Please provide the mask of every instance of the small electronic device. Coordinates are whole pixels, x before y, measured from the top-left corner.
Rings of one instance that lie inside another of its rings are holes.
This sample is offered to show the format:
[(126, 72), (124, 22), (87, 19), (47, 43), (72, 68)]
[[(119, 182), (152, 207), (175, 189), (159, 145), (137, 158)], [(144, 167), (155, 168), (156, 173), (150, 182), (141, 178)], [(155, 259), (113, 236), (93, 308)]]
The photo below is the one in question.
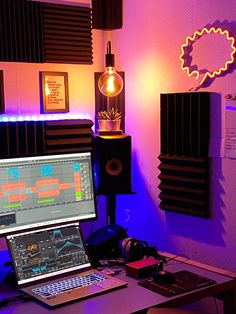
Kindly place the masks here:
[(146, 276), (151, 274), (157, 271), (159, 271), (163, 269), (163, 263), (157, 260), (149, 258), (144, 258), (144, 259), (128, 263), (125, 266), (125, 270), (127, 275), (138, 278)]
[(173, 273), (170, 272), (165, 270), (160, 270), (162, 271), (158, 271), (154, 273), (153, 274), (153, 279), (154, 281), (159, 283), (162, 284), (167, 284), (165, 285), (171, 284), (175, 282), (175, 278)]

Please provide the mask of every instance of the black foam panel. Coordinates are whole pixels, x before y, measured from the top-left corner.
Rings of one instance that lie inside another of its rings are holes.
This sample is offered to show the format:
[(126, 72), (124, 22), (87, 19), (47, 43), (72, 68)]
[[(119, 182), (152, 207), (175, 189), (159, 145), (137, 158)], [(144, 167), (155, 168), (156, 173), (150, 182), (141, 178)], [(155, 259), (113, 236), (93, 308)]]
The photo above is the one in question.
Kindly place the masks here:
[(209, 191), (209, 165), (210, 163), (208, 155), (209, 143), (210, 117), (210, 94), (206, 92), (191, 92), (189, 93), (179, 93), (161, 94), (161, 153), (159, 156), (160, 163), (159, 167), (160, 173), (158, 177), (160, 181), (159, 187), (160, 191), (159, 197), (161, 209), (171, 211), (207, 218), (209, 217), (209, 202), (210, 198)]
[(113, 30), (122, 28), (123, 19), (122, 16), (122, 0), (92, 0), (92, 24), (94, 29)]

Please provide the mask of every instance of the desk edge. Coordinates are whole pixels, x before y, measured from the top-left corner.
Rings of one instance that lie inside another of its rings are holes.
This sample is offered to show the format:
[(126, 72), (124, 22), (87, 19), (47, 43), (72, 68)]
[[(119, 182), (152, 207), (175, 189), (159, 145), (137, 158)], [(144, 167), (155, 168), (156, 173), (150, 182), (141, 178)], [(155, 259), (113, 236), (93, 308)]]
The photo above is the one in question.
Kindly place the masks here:
[(225, 276), (233, 278), (236, 278), (236, 273), (230, 271), (206, 264), (193, 260), (189, 259), (186, 257), (179, 256), (171, 253), (165, 252), (161, 252), (159, 251), (160, 254), (168, 258), (194, 266), (208, 270)]

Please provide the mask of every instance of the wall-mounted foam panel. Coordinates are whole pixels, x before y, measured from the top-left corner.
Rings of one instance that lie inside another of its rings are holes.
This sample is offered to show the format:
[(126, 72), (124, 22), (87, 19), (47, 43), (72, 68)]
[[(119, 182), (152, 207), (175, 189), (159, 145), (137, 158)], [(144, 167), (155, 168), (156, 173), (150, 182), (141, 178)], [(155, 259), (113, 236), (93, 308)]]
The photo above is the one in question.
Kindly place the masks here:
[(68, 63), (80, 63), (91, 64), (93, 59), (92, 54), (92, 46), (91, 9), (87, 7), (74, 6), (57, 4), (43, 3), (43, 23), (44, 45), (44, 58), (45, 62)]
[(42, 15), (42, 4), (38, 2), (22, 0), (0, 0), (0, 39), (1, 43), (0, 48), (0, 60), (9, 62), (13, 61), (20, 62), (43, 62), (43, 58)]
[(54, 121), (48, 122), (50, 121), (44, 121), (44, 131), (45, 149), (45, 153), (71, 152), (86, 151), (92, 151), (92, 130), (91, 128), (94, 123), (90, 120), (64, 120), (63, 122)]
[(159, 188), (160, 208), (164, 210), (173, 211), (206, 218), (209, 217), (209, 159), (208, 155), (209, 141), (210, 117), (210, 94), (206, 92), (194, 92), (191, 93), (161, 94), (161, 153), (159, 157), (160, 161), (159, 169), (160, 173), (158, 177), (160, 181)]
[(123, 20), (123, 1), (121, 0), (92, 0), (92, 24), (94, 29), (111, 30), (118, 29), (122, 28)]
[(61, 153), (70, 153), (84, 151), (92, 151), (92, 129), (93, 123), (91, 120), (83, 119), (81, 120), (70, 120), (48, 121), (30, 121), (8, 122), (0, 122), (0, 158), (22, 157), (27, 156), (31, 156)]
[(92, 25), (91, 8), (73, 5), (55, 4), (24, 0), (0, 0), (0, 60), (8, 62), (27, 62), (40, 63), (45, 62), (90, 64), (93, 62), (92, 55)]

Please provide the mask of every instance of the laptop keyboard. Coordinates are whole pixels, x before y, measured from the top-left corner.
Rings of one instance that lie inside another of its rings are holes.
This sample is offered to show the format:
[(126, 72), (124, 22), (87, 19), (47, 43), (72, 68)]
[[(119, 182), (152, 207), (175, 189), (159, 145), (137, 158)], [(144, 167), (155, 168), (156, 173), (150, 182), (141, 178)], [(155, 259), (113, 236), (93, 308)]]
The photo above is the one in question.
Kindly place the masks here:
[(41, 297), (46, 298), (57, 295), (69, 290), (75, 289), (92, 285), (103, 281), (107, 279), (106, 277), (102, 275), (95, 272), (90, 274), (82, 275), (78, 276), (64, 280), (63, 280), (39, 287), (32, 289), (32, 291), (36, 294), (40, 295)]

